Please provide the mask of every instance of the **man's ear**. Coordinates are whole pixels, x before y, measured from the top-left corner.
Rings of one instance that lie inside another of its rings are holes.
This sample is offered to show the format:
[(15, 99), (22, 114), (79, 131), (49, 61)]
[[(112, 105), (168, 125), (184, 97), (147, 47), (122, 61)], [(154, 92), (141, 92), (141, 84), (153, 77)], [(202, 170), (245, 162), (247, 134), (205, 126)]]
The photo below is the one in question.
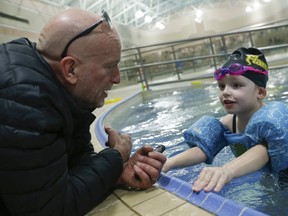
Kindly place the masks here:
[(265, 98), (267, 93), (266, 89), (262, 87), (258, 87), (258, 98), (260, 99), (264, 99)]
[(60, 63), (61, 65), (62, 78), (67, 82), (71, 84), (75, 84), (77, 81), (77, 74), (75, 72), (75, 67), (77, 66), (78, 62), (74, 57), (66, 56), (68, 57), (63, 58)]

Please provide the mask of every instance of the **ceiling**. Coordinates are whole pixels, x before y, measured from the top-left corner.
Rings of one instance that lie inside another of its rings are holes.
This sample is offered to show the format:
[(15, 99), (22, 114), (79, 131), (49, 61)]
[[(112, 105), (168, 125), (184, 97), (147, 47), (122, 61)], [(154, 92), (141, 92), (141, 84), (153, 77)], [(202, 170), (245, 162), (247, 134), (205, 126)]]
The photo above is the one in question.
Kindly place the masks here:
[[(149, 30), (155, 27), (156, 22), (160, 22), (165, 25), (171, 18), (171, 17), (196, 14), (197, 9), (212, 9), (216, 7), (234, 8), (252, 1), (244, 0), (4, 0), (20, 8), (28, 7), (32, 10), (38, 10), (39, 14), (43, 12), (42, 8), (40, 9), (39, 4), (53, 6), (60, 9), (71, 7), (80, 7), (87, 10), (99, 13), (103, 8), (107, 11), (113, 22), (127, 26), (133, 26), (145, 30)], [(141, 9), (143, 17), (138, 18), (135, 17), (135, 13)], [(148, 16), (151, 18), (151, 22), (146, 23), (144, 18)], [(265, 0), (258, 0), (263, 1)]]
[[(99, 14), (105, 8), (121, 36), (124, 47), (138, 46), (142, 45), (160, 43), (176, 40), (225, 33), (235, 31), (252, 29), (267, 25), (272, 25), (283, 21), (288, 22), (287, 12), (288, 4), (288, 0), (0, 0), (0, 42), (5, 42), (13, 39), (17, 37), (25, 37), (29, 38), (33, 41), (37, 40), (39, 32), (52, 16), (67, 8), (74, 7), (79, 7)], [(165, 25), (164, 31), (160, 31), (156, 26), (158, 21)], [(203, 13), (201, 19), (196, 21), (197, 13), (201, 9)], [(136, 19), (135, 14), (140, 10), (144, 13), (142, 17)], [(252, 6), (253, 9), (251, 13), (246, 13), (247, 6)], [(145, 22), (146, 15), (151, 17), (151, 22)], [(254, 4), (258, 2), (258, 9)]]

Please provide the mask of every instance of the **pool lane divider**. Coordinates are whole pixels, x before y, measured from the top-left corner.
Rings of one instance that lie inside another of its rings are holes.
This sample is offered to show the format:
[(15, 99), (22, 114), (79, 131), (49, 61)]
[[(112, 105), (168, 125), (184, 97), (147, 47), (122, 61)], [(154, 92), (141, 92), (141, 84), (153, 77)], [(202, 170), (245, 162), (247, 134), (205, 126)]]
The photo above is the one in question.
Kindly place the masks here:
[[(183, 199), (216, 215), (223, 216), (268, 216), (265, 214), (260, 212), (244, 206), (231, 200), (225, 198), (212, 192), (208, 192), (200, 191), (199, 193), (193, 192), (191, 188), (191, 184), (184, 181), (180, 179), (161, 173), (161, 174), (155, 185), (156, 186), (170, 192), (179, 197)], [(124, 100), (122, 100), (116, 104), (104, 113), (96, 120), (95, 127), (95, 132), (98, 139), (103, 148), (107, 148), (105, 144), (109, 138), (104, 130), (104, 120), (111, 111), (127, 101), (140, 94), (141, 91)]]
[(110, 104), (118, 102), (122, 100), (122, 98), (120, 97), (115, 97), (117, 98), (113, 98), (105, 100), (104, 104), (105, 103), (106, 104)]

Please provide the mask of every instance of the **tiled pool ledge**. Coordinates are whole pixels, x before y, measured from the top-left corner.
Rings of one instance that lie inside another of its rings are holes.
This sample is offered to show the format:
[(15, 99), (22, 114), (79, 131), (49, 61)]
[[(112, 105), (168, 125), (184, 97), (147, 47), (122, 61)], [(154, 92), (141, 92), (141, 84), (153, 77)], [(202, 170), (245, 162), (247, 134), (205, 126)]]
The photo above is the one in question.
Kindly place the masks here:
[[(170, 192), (179, 197), (183, 199), (216, 215), (223, 216), (268, 216), (265, 214), (225, 198), (212, 192), (207, 193), (203, 191), (197, 193), (193, 192), (191, 188), (191, 184), (174, 177), (169, 176), (163, 173), (162, 173), (156, 184), (158, 187)], [(105, 143), (107, 140), (107, 135), (105, 132), (103, 127), (105, 118), (116, 108), (122, 105), (141, 93), (139, 92), (125, 100), (118, 103), (99, 117), (96, 121), (95, 128), (95, 132), (100, 144), (105, 148)]]
[(179, 197), (214, 214), (221, 216), (267, 216), (266, 214), (260, 212), (230, 200), (211, 192), (206, 192), (202, 191), (198, 193), (192, 191), (191, 184), (174, 177), (172, 177), (162, 173), (156, 184), (159, 187), (174, 194)]

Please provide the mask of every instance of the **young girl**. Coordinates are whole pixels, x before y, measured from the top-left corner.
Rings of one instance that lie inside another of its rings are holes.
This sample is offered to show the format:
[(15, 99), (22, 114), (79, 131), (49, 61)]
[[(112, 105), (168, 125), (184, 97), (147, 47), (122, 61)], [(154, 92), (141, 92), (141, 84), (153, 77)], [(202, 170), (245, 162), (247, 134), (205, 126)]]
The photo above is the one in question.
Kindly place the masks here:
[(268, 80), (268, 68), (266, 60), (262, 52), (255, 48), (239, 48), (231, 54), (225, 64), (219, 69), (215, 71), (214, 76), (218, 83), (219, 91), (219, 98), (224, 108), (228, 114), (219, 120), (211, 116), (205, 116), (201, 118), (184, 132), (184, 138), (190, 149), (167, 160), (163, 167), (162, 171), (166, 172), (173, 168), (195, 165), (203, 162), (211, 164), (213, 159), (222, 148), (229, 145), (236, 158), (221, 167), (207, 167), (202, 170), (191, 188), (195, 191), (199, 191), (203, 189), (206, 191), (214, 190), (216, 192), (220, 191), (224, 185), (228, 183), (233, 179), (256, 171), (264, 167), (271, 172), (279, 172), (288, 168), (288, 108), (284, 103), (278, 102), (273, 102), (266, 104), (263, 101), (266, 95), (266, 84)]

